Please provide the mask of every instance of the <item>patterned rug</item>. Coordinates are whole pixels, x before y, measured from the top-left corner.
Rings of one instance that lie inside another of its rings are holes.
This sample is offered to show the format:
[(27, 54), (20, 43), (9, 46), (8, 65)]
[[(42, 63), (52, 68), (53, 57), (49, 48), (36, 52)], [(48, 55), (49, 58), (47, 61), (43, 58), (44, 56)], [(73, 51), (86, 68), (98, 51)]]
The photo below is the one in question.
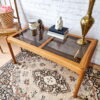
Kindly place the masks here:
[(57, 64), (43, 58), (30, 52), (25, 51), (21, 53), (17, 56), (18, 63), (19, 62), (21, 63), (17, 64), (13, 64), (11, 61), (9, 62), (5, 65), (0, 68), (0, 100), (100, 100), (100, 71), (95, 70), (97, 69), (92, 69), (92, 67), (90, 67), (87, 71), (83, 82), (80, 89), (79, 94), (79, 98), (75, 99), (72, 96), (73, 90), (78, 76), (77, 75), (77, 74)]

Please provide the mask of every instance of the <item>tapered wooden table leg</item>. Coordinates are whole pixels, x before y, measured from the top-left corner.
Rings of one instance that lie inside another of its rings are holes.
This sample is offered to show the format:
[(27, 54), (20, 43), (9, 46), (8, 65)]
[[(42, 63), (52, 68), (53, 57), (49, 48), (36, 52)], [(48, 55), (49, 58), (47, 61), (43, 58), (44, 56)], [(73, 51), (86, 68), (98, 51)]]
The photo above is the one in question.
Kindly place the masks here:
[(83, 79), (84, 79), (84, 76), (85, 72), (83, 72), (83, 73), (79, 75), (77, 82), (75, 86), (75, 88), (74, 92), (73, 97), (76, 98), (80, 87)]
[(17, 62), (13, 52), (11, 44), (7, 42), (11, 55), (14, 63), (15, 65)]
[(0, 45), (0, 49), (3, 54), (3, 51)]

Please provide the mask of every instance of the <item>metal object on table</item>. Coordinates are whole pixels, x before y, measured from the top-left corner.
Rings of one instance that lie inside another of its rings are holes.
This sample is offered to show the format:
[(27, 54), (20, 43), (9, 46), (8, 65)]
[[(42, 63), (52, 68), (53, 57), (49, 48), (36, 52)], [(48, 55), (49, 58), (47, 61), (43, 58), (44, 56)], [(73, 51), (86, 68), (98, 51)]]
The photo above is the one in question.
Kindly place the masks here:
[(34, 43), (31, 43), (37, 45), (37, 40), (36, 38), (37, 34), (37, 29), (39, 25), (38, 23), (34, 22), (29, 22), (29, 28), (32, 32), (32, 36), (33, 36)]
[(32, 35), (35, 36), (37, 35), (37, 26), (38, 28), (39, 24), (35, 22), (29, 22), (29, 28), (32, 32)]
[(35, 36), (37, 35), (37, 29), (33, 29), (35, 30), (32, 30), (32, 35)]
[(94, 18), (92, 17), (92, 13), (95, 1), (96, 0), (90, 0), (89, 2), (89, 6), (88, 10), (87, 15), (82, 18), (80, 24), (81, 22), (82, 34), (82, 39), (80, 39), (76, 42), (81, 45), (82, 45), (86, 44), (86, 40), (85, 37), (92, 26), (94, 22)]
[(43, 23), (41, 19), (38, 20), (39, 26), (39, 40), (42, 40), (43, 39), (44, 27)]

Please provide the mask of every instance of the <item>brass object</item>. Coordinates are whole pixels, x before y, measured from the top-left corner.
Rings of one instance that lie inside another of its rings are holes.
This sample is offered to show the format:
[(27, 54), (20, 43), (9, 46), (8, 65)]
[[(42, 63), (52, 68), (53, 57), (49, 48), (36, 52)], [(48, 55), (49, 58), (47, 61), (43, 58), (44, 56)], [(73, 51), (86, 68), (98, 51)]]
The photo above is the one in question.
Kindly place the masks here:
[(80, 24), (81, 22), (82, 34), (82, 39), (80, 39), (76, 42), (81, 45), (82, 45), (86, 44), (86, 40), (85, 37), (92, 26), (94, 22), (94, 18), (92, 16), (93, 7), (95, 2), (95, 0), (90, 0), (89, 2), (89, 6), (88, 10), (87, 15), (82, 18)]

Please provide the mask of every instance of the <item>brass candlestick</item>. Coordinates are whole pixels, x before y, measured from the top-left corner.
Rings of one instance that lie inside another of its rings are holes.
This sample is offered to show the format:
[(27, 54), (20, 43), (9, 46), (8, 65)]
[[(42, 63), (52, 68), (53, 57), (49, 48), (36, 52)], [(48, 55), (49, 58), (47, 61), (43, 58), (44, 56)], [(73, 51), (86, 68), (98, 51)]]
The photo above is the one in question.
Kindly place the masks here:
[(86, 43), (85, 37), (92, 26), (94, 22), (94, 18), (92, 16), (93, 7), (95, 2), (95, 0), (90, 0), (89, 2), (89, 6), (88, 10), (87, 15), (82, 18), (80, 24), (81, 22), (82, 34), (82, 39), (80, 39), (76, 42), (81, 45), (87, 44)]

